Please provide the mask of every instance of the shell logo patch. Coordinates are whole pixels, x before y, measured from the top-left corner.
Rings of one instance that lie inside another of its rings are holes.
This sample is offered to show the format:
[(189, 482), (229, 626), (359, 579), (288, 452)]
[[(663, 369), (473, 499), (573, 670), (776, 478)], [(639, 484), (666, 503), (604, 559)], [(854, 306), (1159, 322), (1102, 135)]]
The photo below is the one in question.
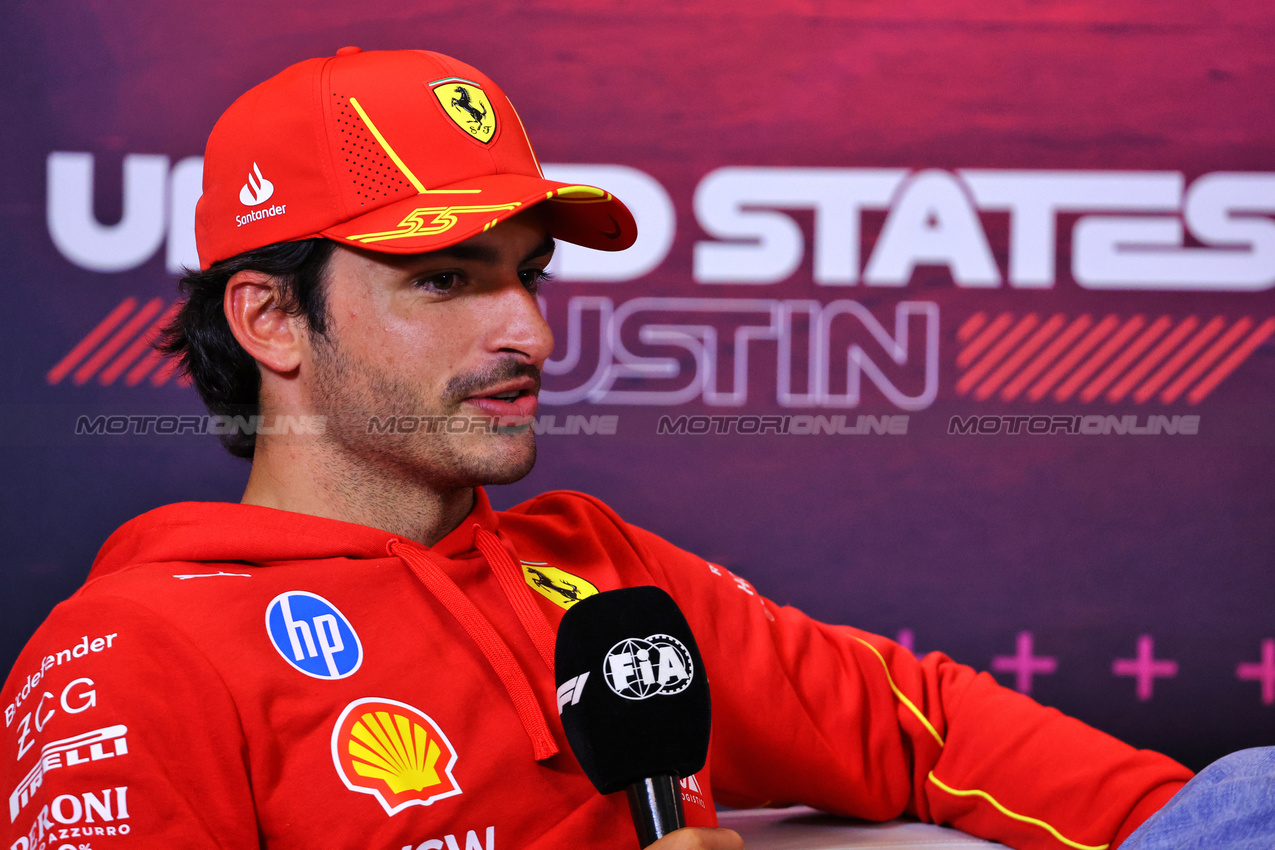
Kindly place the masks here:
[(438, 800), (462, 793), (452, 773), (458, 756), (447, 738), (432, 718), (412, 706), (391, 699), (363, 698), (351, 702), (343, 711), (334, 727), (331, 746), (336, 771), (349, 790), (374, 796), (391, 817), (411, 805), (427, 806)]
[(449, 78), (428, 84), (447, 115), (466, 133), (483, 144), (490, 142), (496, 132), (496, 118), (493, 107), (483, 90), (475, 83), (459, 78)]
[(544, 563), (530, 562), (522, 562), (521, 565), (526, 582), (535, 590), (561, 607), (568, 609), (581, 600), (598, 593), (598, 589), (585, 579)]

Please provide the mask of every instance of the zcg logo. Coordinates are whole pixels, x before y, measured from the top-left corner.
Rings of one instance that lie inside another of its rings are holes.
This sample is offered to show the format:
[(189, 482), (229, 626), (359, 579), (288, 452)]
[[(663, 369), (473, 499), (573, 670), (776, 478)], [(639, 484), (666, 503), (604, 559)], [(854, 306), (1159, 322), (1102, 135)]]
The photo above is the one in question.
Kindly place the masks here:
[(333, 605), (321, 596), (305, 591), (291, 591), (279, 595), (271, 601), (266, 614), (267, 631), (275, 648), (290, 665), (304, 674), (320, 679), (341, 679), (349, 676), (359, 669), (363, 658), (361, 643), (347, 618)]
[(681, 642), (669, 635), (655, 634), (644, 638), (630, 638), (617, 643), (607, 654), (604, 666), (604, 677), (612, 691), (625, 699), (642, 700), (653, 696), (676, 694), (686, 689), (691, 683), (694, 671), (691, 654)]

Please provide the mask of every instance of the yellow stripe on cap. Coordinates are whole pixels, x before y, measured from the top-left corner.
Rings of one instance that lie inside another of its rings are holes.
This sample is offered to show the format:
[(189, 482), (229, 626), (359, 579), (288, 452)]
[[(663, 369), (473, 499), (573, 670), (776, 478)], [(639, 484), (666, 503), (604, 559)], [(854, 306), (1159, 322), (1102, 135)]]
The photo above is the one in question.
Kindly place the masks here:
[(572, 185), (556, 189), (547, 194), (547, 199), (566, 202), (599, 202), (610, 201), (613, 197), (607, 192), (594, 186)]
[(425, 193), (427, 190), (398, 155), (383, 136), (359, 103), (356, 98), (350, 96), (349, 101), (378, 143), (419, 193)]

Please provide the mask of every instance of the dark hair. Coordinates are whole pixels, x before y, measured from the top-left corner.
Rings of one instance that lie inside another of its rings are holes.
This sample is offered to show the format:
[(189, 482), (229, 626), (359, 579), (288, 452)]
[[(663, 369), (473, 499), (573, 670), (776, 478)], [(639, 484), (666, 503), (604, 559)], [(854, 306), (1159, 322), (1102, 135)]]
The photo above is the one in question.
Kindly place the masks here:
[[(206, 270), (188, 270), (178, 283), (184, 300), (176, 316), (163, 330), (155, 348), (163, 354), (178, 357), (181, 370), (190, 377), (211, 414), (230, 416), (247, 416), (259, 413), (260, 374), (258, 364), (240, 345), (231, 332), (223, 307), (226, 284), (235, 273), (252, 270), (277, 278), (282, 310), (305, 318), (309, 331), (320, 336), (326, 333), (325, 274), (334, 243), (324, 238), (267, 245), (215, 263)], [(255, 447), (255, 429), (232, 428), (219, 436), (226, 449), (239, 458), (252, 459)]]

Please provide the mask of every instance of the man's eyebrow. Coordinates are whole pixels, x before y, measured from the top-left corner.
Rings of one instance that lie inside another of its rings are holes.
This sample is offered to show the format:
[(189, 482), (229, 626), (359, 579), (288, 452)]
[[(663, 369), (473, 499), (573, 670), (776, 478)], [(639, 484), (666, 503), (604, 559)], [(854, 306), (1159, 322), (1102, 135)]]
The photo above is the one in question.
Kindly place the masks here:
[[(488, 264), (496, 264), (500, 259), (498, 251), (489, 246), (463, 242), (455, 245), (446, 247), (430, 253), (433, 257), (447, 257), (459, 260), (472, 261)], [(554, 238), (547, 233), (542, 240), (529, 251), (527, 255), (520, 260), (520, 264), (553, 252), (556, 245)]]
[(551, 234), (546, 233), (543, 239), (524, 257), (523, 263), (539, 257), (553, 253), (556, 247), (556, 243), (554, 238)]

